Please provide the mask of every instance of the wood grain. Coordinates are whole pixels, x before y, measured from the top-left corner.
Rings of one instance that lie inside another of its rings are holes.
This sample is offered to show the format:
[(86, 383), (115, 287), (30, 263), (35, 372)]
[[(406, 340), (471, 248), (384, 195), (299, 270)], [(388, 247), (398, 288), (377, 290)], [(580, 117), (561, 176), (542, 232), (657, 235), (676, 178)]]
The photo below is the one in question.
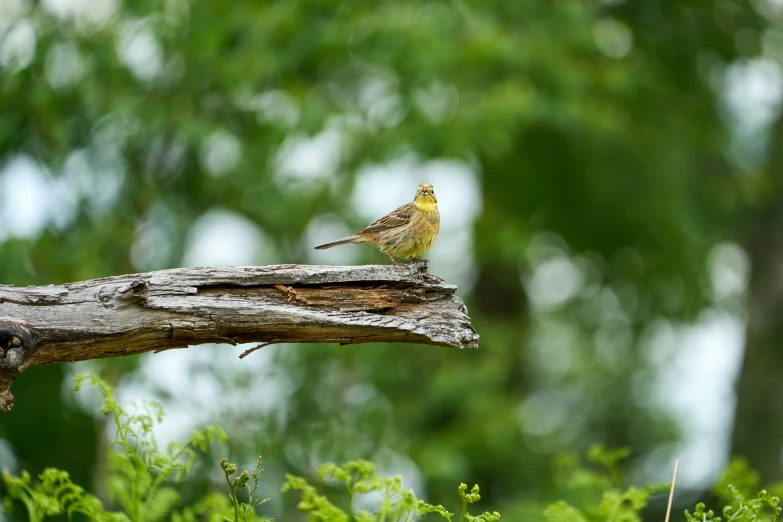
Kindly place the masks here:
[(0, 285), (0, 409), (9, 410), (14, 403), (9, 388), (16, 374), (31, 366), (133, 354), (179, 348), (206, 343), (332, 343), (401, 342), (465, 348), (477, 348), (479, 337), (473, 329), (463, 302), (455, 295), (456, 287), (426, 272), (426, 263), (414, 263), (401, 266), (332, 266), (282, 265), (250, 267), (183, 268), (105, 278), (61, 285), (19, 288)]

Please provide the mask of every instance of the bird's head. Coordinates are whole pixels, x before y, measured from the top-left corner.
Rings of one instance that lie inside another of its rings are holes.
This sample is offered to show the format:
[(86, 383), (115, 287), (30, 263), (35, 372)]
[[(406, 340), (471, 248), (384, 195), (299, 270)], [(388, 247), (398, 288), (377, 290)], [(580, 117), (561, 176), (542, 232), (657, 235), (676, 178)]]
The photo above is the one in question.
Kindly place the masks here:
[(437, 200), (432, 184), (421, 184), (418, 188), (414, 202), (421, 210), (428, 211), (437, 210)]

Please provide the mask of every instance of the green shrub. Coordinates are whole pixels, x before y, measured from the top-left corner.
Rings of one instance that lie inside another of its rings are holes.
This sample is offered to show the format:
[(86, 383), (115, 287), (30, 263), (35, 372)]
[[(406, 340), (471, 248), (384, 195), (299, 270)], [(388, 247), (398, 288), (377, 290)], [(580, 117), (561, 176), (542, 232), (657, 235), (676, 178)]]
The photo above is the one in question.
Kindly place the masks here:
[[(412, 490), (403, 488), (401, 477), (387, 477), (377, 476), (374, 464), (363, 460), (354, 460), (340, 466), (329, 463), (322, 465), (319, 470), (319, 475), (322, 482), (329, 482), (344, 485), (349, 498), (349, 504), (352, 508), (356, 494), (380, 493), (380, 501), (378, 507), (372, 512), (359, 511), (353, 513), (353, 519), (359, 522), (406, 522), (412, 520), (414, 516), (435, 513), (449, 521), (453, 520), (454, 515), (441, 505), (431, 505), (417, 498)], [(344, 511), (333, 504), (327, 497), (322, 495), (303, 478), (288, 475), (283, 487), (283, 492), (294, 490), (301, 491), (301, 499), (297, 507), (301, 511), (308, 513), (308, 521), (349, 522), (352, 518)], [(462, 504), (459, 522), (495, 522), (501, 518), (497, 512), (473, 516), (468, 513), (468, 505), (478, 502), (480, 498), (478, 485), (474, 485), (470, 493), (466, 493), (468, 487), (462, 483), (458, 489)]]
[[(576, 455), (561, 455), (554, 460), (556, 480), (563, 491), (579, 498), (579, 508), (562, 500), (548, 506), (544, 514), (546, 522), (640, 522), (644, 510), (651, 495), (668, 493), (671, 484), (650, 485), (643, 487), (625, 486), (619, 463), (630, 455), (629, 449), (608, 450), (601, 445), (595, 445), (587, 451), (587, 464), (582, 464)], [(734, 458), (717, 481), (713, 493), (724, 506), (721, 510), (722, 517), (717, 516), (702, 503), (697, 504), (693, 512), (685, 511), (685, 522), (759, 522), (763, 520), (775, 522), (780, 513), (779, 498), (771, 493), (783, 492), (783, 484), (775, 484), (766, 489), (760, 489), (760, 477), (743, 458)], [(671, 520), (683, 520), (673, 515)]]
[[(175, 522), (235, 522), (272, 521), (256, 515), (256, 507), (268, 501), (256, 496), (262, 472), (260, 456), (254, 470), (238, 472), (237, 466), (224, 458), (220, 463), (228, 488), (229, 494), (210, 492), (191, 506), (181, 506), (181, 496), (175, 487), (191, 472), (197, 459), (197, 451), (205, 452), (211, 443), (225, 445), (227, 437), (220, 427), (210, 426), (194, 431), (188, 441), (171, 443), (164, 451), (160, 449), (151, 429), (162, 420), (163, 410), (158, 404), (146, 401), (130, 412), (119, 406), (111, 385), (92, 374), (81, 374), (76, 377), (77, 392), (86, 383), (98, 388), (102, 398), (101, 411), (112, 418), (116, 427), (116, 435), (109, 448), (107, 487), (111, 501), (118, 511), (107, 511), (99, 499), (71, 482), (67, 472), (48, 467), (35, 481), (25, 470), (19, 477), (4, 471), (3, 479), (6, 489), (5, 507), (10, 510), (15, 500), (22, 503), (31, 522), (39, 522), (51, 517), (65, 515), (70, 519), (77, 513), (97, 522), (156, 522), (164, 520)], [(344, 484), (352, 501), (355, 494), (379, 492), (382, 500), (373, 512), (347, 513), (334, 505), (304, 479), (288, 475), (282, 492), (297, 490), (302, 493), (297, 509), (306, 513), (310, 521), (402, 522), (412, 520), (414, 515), (434, 513), (450, 521), (455, 517), (442, 506), (433, 506), (418, 499), (411, 489), (403, 489), (401, 477), (379, 477), (372, 462), (357, 460), (339, 466), (328, 463), (320, 467), (320, 479)], [(462, 504), (460, 522), (494, 522), (500, 519), (499, 513), (486, 513), (474, 516), (468, 513), (468, 505), (480, 500), (478, 485), (469, 492), (463, 483), (458, 489)], [(247, 493), (247, 501), (241, 503), (238, 493), (244, 489)]]
[[(71, 481), (67, 472), (51, 468), (45, 469), (35, 481), (25, 470), (18, 476), (3, 472), (6, 495), (4, 504), (9, 510), (15, 500), (23, 505), (31, 522), (64, 515), (70, 519), (77, 514), (98, 522), (156, 522), (164, 520), (175, 522), (272, 522), (257, 515), (256, 507), (268, 501), (257, 496), (262, 473), (260, 456), (253, 471), (240, 471), (225, 458), (220, 462), (229, 493), (210, 492), (192, 505), (184, 506), (176, 487), (192, 470), (200, 451), (205, 452), (211, 443), (225, 445), (227, 437), (220, 427), (210, 426), (194, 431), (187, 441), (172, 443), (162, 450), (153, 436), (152, 428), (163, 419), (163, 411), (159, 405), (148, 401), (130, 412), (118, 405), (112, 388), (97, 376), (84, 374), (76, 377), (76, 391), (87, 383), (99, 389), (102, 398), (101, 411), (112, 418), (116, 427), (116, 435), (109, 447), (107, 489), (115, 511), (107, 511), (99, 499)], [(409, 522), (422, 516), (435, 515), (450, 522), (496, 522), (501, 518), (498, 512), (470, 515), (469, 507), (480, 500), (478, 484), (469, 491), (464, 483), (457, 488), (461, 503), (459, 517), (442, 506), (429, 504), (418, 498), (411, 489), (404, 489), (401, 477), (379, 476), (373, 463), (354, 459), (340, 466), (328, 462), (319, 468), (321, 484), (342, 487), (348, 496), (347, 509), (341, 508), (304, 478), (288, 475), (281, 491), (299, 493), (298, 510), (307, 514), (308, 522)], [(626, 448), (609, 450), (600, 444), (588, 449), (585, 462), (573, 454), (560, 455), (553, 460), (555, 481), (559, 489), (568, 499), (550, 504), (543, 512), (546, 522), (639, 522), (651, 496), (668, 492), (670, 484), (657, 484), (640, 487), (626, 485), (620, 463), (631, 454)], [(713, 494), (724, 507), (718, 511), (708, 509), (703, 502), (685, 512), (685, 522), (776, 522), (781, 510), (778, 497), (783, 491), (783, 483), (772, 484), (762, 490), (759, 476), (743, 458), (734, 458), (717, 482)], [(356, 495), (375, 495), (378, 504), (370, 511), (355, 510)], [(241, 489), (247, 492), (247, 501), (239, 501)]]

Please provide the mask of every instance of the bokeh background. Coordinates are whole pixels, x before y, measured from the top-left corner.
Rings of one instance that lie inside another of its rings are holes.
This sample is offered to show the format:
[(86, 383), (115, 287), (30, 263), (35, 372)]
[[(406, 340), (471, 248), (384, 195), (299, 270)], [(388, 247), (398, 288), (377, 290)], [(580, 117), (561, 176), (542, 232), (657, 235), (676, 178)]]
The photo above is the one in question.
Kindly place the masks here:
[(312, 246), (348, 234), (411, 199), (419, 182), (433, 183), (439, 198), (443, 229), (430, 257), (430, 271), (457, 285), (481, 336), (480, 349), (467, 351), (409, 345), (274, 345), (238, 361), (244, 347), (206, 346), (137, 357), (29, 369), (14, 385), (15, 409), (0, 416), (0, 465), (13, 471), (60, 467), (99, 495), (108, 430), (89, 394), (72, 392), (72, 373), (93, 370), (116, 385), (122, 401), (158, 399), (169, 413), (157, 434), (165, 443), (204, 423), (219, 423), (231, 436), (230, 456), (251, 466), (259, 452), (265, 457), (268, 515), (295, 521), (291, 503), (276, 493), (285, 471), (310, 476), (322, 461), (362, 457), (374, 459), (385, 473), (398, 473), (426, 499), (446, 503), (460, 481), (482, 485), (482, 508), (501, 511), (508, 520), (541, 520), (541, 506), (558, 495), (549, 471), (553, 454), (582, 451), (594, 441), (634, 449), (630, 470), (635, 481), (667, 481), (675, 458), (682, 459), (680, 483), (695, 493), (708, 487), (731, 454), (745, 454), (766, 479), (780, 478), (783, 449), (783, 123), (783, 2), (779, 0), (486, 0), (376, 1), (0, 0), (0, 284), (50, 284), (172, 267), (288, 263), (342, 264), (387, 263), (385, 256), (361, 245), (316, 252)]

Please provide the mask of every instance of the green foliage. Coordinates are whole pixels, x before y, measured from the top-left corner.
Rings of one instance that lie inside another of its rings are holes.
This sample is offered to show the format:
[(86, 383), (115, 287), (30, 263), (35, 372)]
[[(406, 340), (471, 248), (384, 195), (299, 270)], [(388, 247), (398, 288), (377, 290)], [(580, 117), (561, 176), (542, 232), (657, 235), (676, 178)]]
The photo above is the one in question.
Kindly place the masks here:
[(165, 450), (161, 450), (152, 434), (153, 425), (162, 421), (163, 411), (158, 404), (150, 402), (143, 403), (137, 412), (129, 413), (117, 403), (112, 388), (103, 380), (92, 374), (78, 374), (75, 379), (77, 392), (86, 381), (99, 389), (103, 400), (101, 410), (106, 414), (112, 416), (117, 428), (115, 438), (111, 443), (108, 462), (110, 474), (107, 480), (108, 491), (112, 500), (119, 503), (132, 522), (153, 522), (164, 520), (180, 501), (180, 494), (172, 487), (163, 485), (165, 480), (172, 478), (179, 483), (191, 470), (197, 458), (195, 448), (204, 451), (213, 440), (224, 444), (227, 438), (221, 427), (211, 426), (195, 431), (187, 442), (172, 442)]
[[(309, 522), (329, 521), (334, 522), (347, 522), (354, 519), (358, 522), (407, 522), (413, 520), (415, 516), (434, 513), (449, 521), (453, 520), (454, 514), (441, 505), (431, 505), (417, 498), (412, 489), (404, 489), (401, 476), (390, 477), (378, 476), (374, 463), (363, 460), (352, 460), (340, 466), (332, 463), (326, 463), (319, 468), (319, 477), (323, 484), (343, 484), (348, 496), (348, 512), (338, 507), (322, 494), (304, 478), (288, 475), (282, 491), (301, 491), (301, 498), (296, 507), (301, 511), (307, 513)], [(478, 484), (467, 494), (467, 485), (461, 484), (458, 489), (462, 505), (459, 522), (495, 522), (500, 520), (500, 514), (486, 512), (475, 516), (468, 513), (468, 505), (478, 502), (480, 498)], [(362, 511), (354, 511), (354, 501), (357, 494), (372, 494), (379, 494), (380, 498), (378, 505), (372, 512)]]
[[(263, 471), (260, 455), (254, 470), (238, 472), (238, 466), (224, 458), (220, 463), (229, 491), (228, 496), (211, 491), (192, 505), (174, 510), (181, 497), (170, 483), (180, 482), (191, 472), (197, 457), (194, 448), (205, 451), (211, 442), (225, 443), (226, 436), (221, 429), (213, 427), (195, 431), (187, 442), (172, 443), (165, 451), (159, 450), (151, 428), (162, 419), (163, 411), (157, 404), (146, 403), (132, 414), (119, 405), (110, 385), (93, 375), (79, 375), (76, 379), (76, 390), (86, 382), (98, 388), (102, 398), (101, 410), (115, 419), (117, 434), (109, 449), (109, 493), (123, 511), (106, 511), (99, 499), (72, 482), (67, 472), (51, 468), (44, 470), (35, 482), (25, 470), (19, 477), (3, 472), (7, 495), (4, 501), (7, 510), (15, 499), (23, 504), (30, 522), (41, 522), (50, 517), (65, 515), (70, 521), (77, 513), (97, 522), (122, 522), (170, 520), (174, 522), (273, 522), (256, 514), (256, 507), (270, 501), (256, 496)], [(432, 505), (418, 498), (412, 490), (404, 488), (402, 478), (378, 475), (374, 463), (363, 460), (351, 460), (341, 466), (331, 463), (322, 464), (318, 472), (320, 482), (327, 487), (341, 486), (349, 498), (345, 510), (303, 478), (288, 474), (281, 492), (300, 491), (297, 509), (306, 514), (309, 522), (410, 522), (420, 516), (434, 514), (450, 522), (457, 522), (455, 513), (440, 505)], [(625, 486), (622, 465), (631, 452), (625, 448), (610, 450), (599, 444), (588, 448), (585, 464), (574, 454), (564, 454), (553, 460), (554, 475), (563, 491), (579, 499), (579, 507), (562, 499), (549, 505), (543, 512), (546, 522), (642, 522), (641, 514), (652, 495), (668, 491), (667, 483), (643, 487)], [(686, 522), (757, 522), (764, 518), (776, 522), (781, 511), (779, 497), (759, 488), (760, 478), (744, 459), (734, 458), (715, 485), (715, 494), (725, 505), (718, 516), (703, 503), (697, 504), (693, 512), (685, 511)], [(498, 522), (501, 517), (497, 511), (472, 515), (468, 508), (481, 500), (478, 484), (469, 490), (464, 482), (457, 487), (461, 505), (458, 522)], [(355, 510), (356, 495), (375, 495), (379, 501), (372, 511)], [(243, 489), (247, 494), (246, 502), (238, 499)]]
[[(265, 240), (253, 263), (325, 262), (311, 253), (313, 232), (323, 220), (353, 229), (367, 224), (354, 202), (368, 198), (360, 190), (396, 191), (436, 174), (431, 161), (469, 164), (470, 195), (443, 173), (442, 204), (458, 201), (444, 217), (460, 227), (442, 232), (440, 265), (434, 256), (431, 271), (442, 276), (450, 266), (478, 284), (456, 281), (482, 339), (482, 351), (465, 353), (390, 346), (301, 349), (289, 346), (274, 366), (291, 385), (284, 423), (260, 412), (220, 408), (219, 425), (242, 425), (235, 450), (249, 460), (262, 439), (286, 472), (304, 474), (297, 448), (328, 447), (324, 459), (343, 463), (360, 444), (365, 455), (385, 447), (406, 455), (420, 468), (433, 496), (451, 495), (454, 477), (471, 477), (498, 506), (518, 508), (549, 481), (549, 456), (583, 447), (595, 433), (644, 453), (678, 436), (662, 413), (637, 400), (650, 370), (641, 335), (665, 319), (685, 320), (712, 306), (706, 260), (716, 241), (750, 242), (755, 296), (736, 304), (764, 302), (766, 289), (776, 287), (780, 262), (780, 163), (764, 168), (763, 131), (754, 134), (752, 167), (736, 166), (724, 85), (748, 65), (777, 61), (780, 51), (778, 10), (762, 0), (667, 0), (588, 2), (583, 0), (334, 2), (327, 0), (200, 2), (157, 0), (95, 2), (102, 8), (66, 9), (52, 6), (89, 3), (2, 0), (0, 85), (0, 169), (21, 157), (37, 166), (57, 197), (1, 183), (5, 199), (0, 212), (0, 283), (17, 285), (58, 283), (183, 265), (199, 228), (215, 209), (241, 220)], [(18, 408), (0, 419), (3, 437), (36, 472), (53, 465), (68, 470), (78, 484), (94, 480), (96, 427), (77, 405), (61, 398), (62, 365), (28, 370), (34, 375), (14, 384)], [(780, 309), (772, 304), (743, 311), (761, 341), (748, 340), (747, 383), (737, 408), (753, 412), (739, 427), (738, 447), (779, 468), (778, 460), (763, 457), (781, 441), (780, 421), (758, 430), (758, 419), (777, 419), (773, 397), (783, 358), (776, 357)], [(557, 238), (543, 250), (572, 259), (585, 286), (556, 307), (563, 321), (547, 321), (525, 284), (544, 258), (531, 255), (542, 237)], [(520, 420), (520, 401), (547, 396), (556, 408), (545, 411), (570, 422), (545, 422), (533, 407)], [(289, 174), (281, 165), (289, 153), (317, 166), (315, 173)], [(116, 375), (134, 370), (141, 358), (120, 358), (98, 362)], [(242, 382), (231, 372), (215, 401), (230, 401)], [(208, 161), (226, 140), (240, 151), (234, 161)], [(19, 224), (33, 209), (54, 211), (36, 228)], [(31, 35), (30, 59), (15, 66), (20, 35)], [(348, 403), (340, 399), (354, 389), (374, 390), (372, 400)], [(292, 145), (318, 142), (334, 162)], [(386, 262), (376, 251), (356, 249), (363, 262)], [(367, 184), (367, 172), (378, 170), (383, 183)], [(454, 244), (466, 245), (465, 256), (450, 253)], [(461, 216), (474, 197), (475, 217)], [(154, 59), (137, 58), (146, 48)]]
[[(721, 503), (725, 504), (720, 512), (722, 516), (716, 516), (714, 510), (708, 510), (704, 503), (698, 503), (692, 513), (688, 510), (684, 511), (687, 522), (702, 522), (706, 521), (723, 522), (753, 522), (762, 520), (762, 516), (771, 522), (775, 522), (780, 514), (781, 510), (779, 497), (770, 493), (768, 489), (759, 489), (761, 481), (759, 473), (752, 469), (745, 458), (735, 457), (730, 462), (713, 488), (713, 492)], [(773, 485), (770, 489), (779, 489), (780, 485)]]
[(712, 493), (716, 496), (719, 501), (723, 503), (729, 503), (733, 500), (733, 496), (729, 489), (731, 487), (735, 488), (739, 493), (745, 496), (753, 496), (759, 489), (761, 485), (761, 479), (758, 472), (752, 469), (747, 459), (740, 457), (733, 457), (727, 466), (712, 489)]
[(685, 515), (687, 522), (701, 522), (709, 520), (716, 522), (754, 522), (760, 520), (762, 516), (767, 516), (770, 522), (775, 522), (782, 510), (779, 506), (780, 500), (777, 496), (770, 496), (766, 490), (762, 490), (754, 497), (748, 498), (733, 486), (729, 485), (728, 490), (731, 499), (731, 503), (723, 507), (722, 512), (723, 518), (715, 515), (713, 510), (706, 510), (705, 503), (698, 503), (692, 515), (687, 509)]
[(48, 517), (66, 514), (69, 519), (76, 513), (83, 514), (91, 520), (102, 522), (125, 522), (129, 520), (124, 514), (104, 512), (102, 504), (98, 498), (85, 492), (83, 488), (72, 483), (67, 472), (47, 467), (39, 477), (40, 481), (34, 484), (29, 473), (23, 472), (19, 477), (11, 475), (6, 470), (3, 474), (3, 481), (7, 489), (8, 499), (18, 499), (24, 504), (30, 521), (35, 522), (41, 521)]
[[(49, 517), (64, 515), (71, 519), (77, 512), (96, 522), (153, 522), (164, 520), (175, 522), (273, 522), (257, 516), (256, 507), (270, 500), (256, 497), (262, 472), (260, 455), (254, 470), (238, 472), (237, 465), (224, 458), (219, 462), (229, 489), (228, 496), (211, 491), (192, 505), (175, 510), (181, 499), (173, 485), (183, 480), (192, 470), (197, 457), (195, 449), (205, 451), (212, 442), (224, 444), (227, 438), (222, 428), (210, 427), (195, 431), (187, 442), (174, 442), (164, 451), (160, 450), (152, 432), (153, 426), (161, 421), (164, 412), (158, 404), (145, 403), (132, 413), (120, 406), (110, 385), (94, 375), (84, 374), (76, 376), (76, 390), (88, 383), (99, 390), (102, 398), (101, 411), (114, 419), (117, 433), (109, 449), (108, 461), (109, 473), (107, 484), (112, 501), (123, 509), (118, 512), (106, 511), (99, 499), (71, 481), (68, 473), (49, 467), (34, 481), (26, 470), (18, 477), (6, 472), (2, 474), (7, 493), (5, 501), (8, 510), (15, 499), (24, 505), (30, 522), (40, 522)], [(358, 512), (352, 516), (359, 522), (384, 522), (411, 521), (416, 514), (436, 513), (451, 522), (454, 515), (443, 507), (428, 504), (418, 499), (411, 489), (403, 489), (401, 477), (379, 477), (372, 462), (357, 460), (341, 466), (326, 463), (318, 469), (322, 482), (343, 483), (352, 504), (355, 494), (381, 493), (381, 503), (375, 512)], [(288, 475), (282, 491), (298, 490), (303, 493), (297, 509), (307, 513), (311, 521), (347, 522), (353, 518), (321, 495), (304, 479)], [(497, 512), (471, 515), (467, 507), (481, 500), (477, 484), (468, 494), (466, 484), (461, 484), (458, 489), (462, 504), (460, 522), (496, 522), (501, 518)], [(241, 502), (239, 493), (246, 490), (247, 500)]]
[[(582, 466), (575, 455), (563, 455), (555, 459), (555, 476), (559, 478), (564, 489), (578, 492), (581, 506), (577, 507), (564, 500), (550, 504), (544, 511), (544, 517), (547, 522), (642, 522), (641, 514), (651, 495), (669, 492), (669, 484), (652, 485), (641, 488), (631, 486), (626, 488), (622, 487), (623, 477), (620, 464), (631, 453), (626, 448), (607, 450), (603, 445), (594, 445), (587, 451), (587, 460), (598, 467)], [(686, 522), (754, 522), (763, 520), (776, 521), (781, 511), (778, 497), (769, 493), (766, 488), (759, 491), (760, 481), (759, 474), (749, 466), (746, 458), (733, 458), (712, 489), (719, 501), (725, 504), (720, 512), (723, 516), (716, 516), (715, 510), (708, 510), (705, 503), (698, 503), (693, 512), (685, 511)]]
[(233, 509), (231, 501), (224, 493), (210, 492), (192, 505), (183, 507), (180, 511), (172, 514), (171, 522), (224, 522), (229, 519)]
[[(173, 509), (180, 503), (181, 497), (172, 484), (182, 481), (191, 471), (196, 460), (196, 448), (204, 452), (212, 441), (224, 444), (227, 437), (221, 428), (212, 426), (194, 431), (187, 442), (172, 442), (165, 450), (160, 450), (152, 432), (153, 426), (162, 420), (163, 412), (160, 406), (151, 402), (144, 403), (131, 413), (118, 404), (110, 384), (92, 374), (79, 374), (75, 379), (77, 392), (86, 383), (98, 388), (102, 399), (101, 412), (112, 417), (116, 428), (116, 435), (109, 447), (107, 462), (109, 471), (106, 483), (111, 500), (123, 509), (119, 512), (106, 512), (99, 500), (71, 482), (68, 473), (49, 467), (40, 474), (38, 482), (34, 482), (26, 471), (18, 478), (5, 471), (3, 478), (10, 499), (20, 500), (24, 505), (31, 521), (38, 522), (48, 517), (64, 514), (70, 518), (74, 513), (81, 513), (92, 520), (107, 521), (155, 522), (171, 518)], [(209, 512), (206, 506), (216, 506), (212, 501), (190, 512), (203, 514)], [(180, 520), (191, 520), (184, 514)]]
[[(259, 455), (257, 465), (251, 473), (245, 470), (238, 476), (233, 479), (229, 478), (237, 472), (237, 466), (226, 459), (222, 459), (220, 465), (224, 472), (226, 481), (231, 491), (229, 495), (234, 511), (234, 517), (233, 522), (240, 522), (239, 514), (242, 513), (242, 522), (248, 522), (255, 519), (255, 514), (254, 507), (265, 503), (270, 500), (253, 497), (258, 488), (260, 477), (264, 470), (260, 467), (263, 460)], [(244, 488), (248, 494), (248, 502), (239, 502), (237, 492)]]
[[(501, 518), (499, 512), (488, 513), (490, 512), (485, 512), (477, 516), (470, 515), (467, 511), (469, 504), (477, 503), (480, 499), (479, 490), (479, 485), (474, 485), (470, 493), (466, 493), (467, 485), (463, 483), (461, 483), (458, 489), (460, 497), (462, 500), (462, 513), (459, 521), (465, 520), (468, 522), (495, 522)], [(447, 516), (441, 513), (444, 518), (451, 520), (451, 516)]]
[(626, 448), (608, 450), (602, 445), (594, 445), (587, 451), (587, 459), (591, 466), (581, 464), (576, 455), (568, 454), (560, 456), (554, 460), (554, 473), (560, 487), (580, 499), (581, 507), (572, 506), (566, 501), (559, 501), (547, 507), (544, 514), (546, 522), (641, 522), (641, 512), (646, 506), (650, 496), (665, 491), (668, 486), (664, 484), (649, 485), (642, 488), (624, 485), (621, 463), (630, 455), (630, 450)]
[(544, 512), (545, 521), (549, 522), (587, 522), (587, 520), (578, 509), (570, 505), (566, 501), (562, 500), (549, 505)]
[[(760, 473), (752, 468), (746, 457), (735, 456), (730, 461), (713, 488), (712, 492), (721, 503), (729, 504), (734, 500), (734, 496), (728, 487), (732, 486), (741, 494), (746, 497), (753, 497), (760, 491), (762, 483)], [(783, 497), (783, 481), (778, 481), (764, 485), (764, 490), (768, 491), (771, 496)]]

